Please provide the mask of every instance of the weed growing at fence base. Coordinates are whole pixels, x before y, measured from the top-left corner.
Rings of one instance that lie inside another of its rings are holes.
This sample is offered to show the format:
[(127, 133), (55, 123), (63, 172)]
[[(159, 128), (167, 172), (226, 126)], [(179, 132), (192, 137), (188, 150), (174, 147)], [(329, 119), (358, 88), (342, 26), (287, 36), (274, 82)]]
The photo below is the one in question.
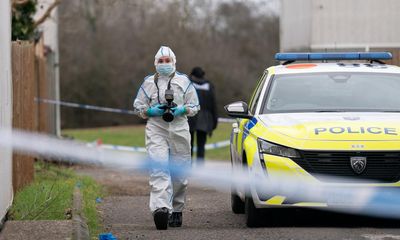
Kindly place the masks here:
[(96, 207), (96, 197), (102, 197), (103, 193), (101, 187), (94, 180), (89, 177), (76, 175), (72, 169), (65, 167), (43, 162), (37, 162), (35, 165), (35, 179), (33, 183), (17, 192), (11, 209), (9, 215), (12, 220), (64, 220), (71, 219), (73, 191), (75, 186), (78, 184), (82, 190), (84, 212), (90, 231), (93, 236), (101, 231), (100, 223), (98, 213)]
[[(135, 126), (129, 126), (109, 127), (86, 129), (71, 129), (63, 130), (62, 133), (69, 136), (81, 141), (92, 142), (101, 139), (104, 144), (108, 144), (128, 146), (145, 146), (145, 125), (137, 125)], [(207, 139), (207, 143), (214, 143), (220, 141), (229, 140), (230, 134), (232, 128), (230, 123), (219, 123), (218, 127), (213, 133), (212, 137)], [(208, 150), (206, 153), (206, 158), (209, 159), (230, 160), (229, 147), (225, 147), (223, 148)]]

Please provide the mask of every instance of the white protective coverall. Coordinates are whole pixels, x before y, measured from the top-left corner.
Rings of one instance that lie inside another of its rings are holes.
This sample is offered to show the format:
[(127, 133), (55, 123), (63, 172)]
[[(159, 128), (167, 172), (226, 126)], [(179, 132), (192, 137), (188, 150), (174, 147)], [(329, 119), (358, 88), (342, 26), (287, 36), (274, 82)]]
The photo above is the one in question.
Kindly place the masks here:
[[(184, 116), (176, 116), (171, 123), (166, 122), (160, 117), (150, 117), (147, 122), (145, 131), (146, 135), (146, 148), (151, 160), (165, 164), (172, 160), (176, 164), (190, 166), (191, 162), (190, 141), (190, 134), (187, 116), (194, 116), (200, 109), (199, 103), (196, 91), (192, 83), (186, 75), (175, 71), (175, 75), (171, 80), (171, 88), (174, 92), (174, 102), (179, 106), (186, 106), (189, 110)], [(165, 207), (169, 210), (169, 213), (176, 212), (182, 212), (184, 207), (186, 190), (188, 181), (184, 175), (176, 176), (171, 176), (168, 170), (162, 169), (152, 169), (150, 173), (150, 178), (149, 183), (151, 187), (150, 200), (150, 209), (152, 213), (157, 209)], [(167, 104), (164, 95), (170, 77), (167, 77), (159, 75), (158, 80), (159, 91), (154, 83), (155, 75), (151, 75), (146, 77), (138, 92), (137, 96), (133, 104), (134, 108), (138, 115), (145, 119), (147, 118), (145, 112), (151, 106), (159, 104), (158, 96), (161, 104)], [(155, 65), (157, 65), (158, 59), (163, 56), (170, 56), (173, 60), (174, 70), (175, 70), (176, 57), (170, 48), (162, 46), (155, 56)]]

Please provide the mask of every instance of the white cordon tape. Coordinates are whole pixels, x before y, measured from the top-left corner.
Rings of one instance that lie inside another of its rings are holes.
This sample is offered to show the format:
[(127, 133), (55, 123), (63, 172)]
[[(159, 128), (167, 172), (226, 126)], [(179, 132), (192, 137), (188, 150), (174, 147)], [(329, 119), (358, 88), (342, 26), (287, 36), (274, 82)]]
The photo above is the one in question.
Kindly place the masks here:
[(234, 123), (237, 121), (235, 119), (227, 118), (218, 118), (218, 122), (225, 123)]
[[(206, 144), (205, 147), (206, 150), (210, 150), (226, 147), (230, 145), (230, 141), (228, 140), (224, 140), (226, 141), (221, 141), (214, 143)], [(194, 147), (194, 151), (197, 151), (197, 149), (198, 148)]]
[[(89, 147), (95, 147), (112, 150), (123, 151), (133, 152), (146, 153), (147, 151), (145, 147), (129, 146), (114, 145), (108, 144), (98, 144), (95, 142), (85, 144)], [(226, 141), (222, 141), (205, 145), (205, 149), (208, 150), (216, 149), (226, 147), (230, 145), (230, 141), (228, 140), (224, 140)], [(193, 150), (195, 152), (197, 151), (197, 147), (194, 147)]]
[(123, 109), (111, 108), (107, 107), (103, 107), (92, 105), (83, 104), (70, 102), (53, 100), (49, 99), (37, 98), (35, 98), (35, 101), (50, 104), (58, 105), (68, 107), (86, 109), (99, 111), (117, 113), (133, 115), (135, 115), (135, 112), (131, 110)]
[[(60, 105), (61, 106), (76, 108), (92, 110), (107, 112), (125, 114), (131, 115), (135, 115), (135, 111), (126, 109), (111, 108), (107, 107), (103, 107), (92, 105), (83, 104), (71, 102), (52, 100), (53, 99), (35, 98), (35, 101), (48, 104)], [(218, 122), (231, 123), (235, 122), (235, 120), (234, 119), (226, 118), (218, 118)]]
[(98, 144), (95, 142), (91, 143), (87, 143), (86, 146), (91, 147), (106, 149), (113, 150), (121, 151), (134, 152), (145, 153), (147, 152), (145, 147), (125, 146), (118, 145), (102, 144)]
[[(149, 159), (140, 154), (123, 151), (117, 151), (99, 148), (88, 147), (84, 144), (21, 131), (0, 129), (0, 148), (12, 148), (16, 152), (33, 155), (39, 155), (52, 159), (56, 158), (60, 161), (73, 162), (83, 164), (92, 164), (131, 173), (146, 172), (150, 170), (169, 171), (173, 174), (184, 174), (190, 177), (191, 182), (199, 186), (213, 187), (214, 189), (230, 193), (232, 185), (237, 186), (252, 186), (252, 190), (260, 189), (269, 196), (290, 196), (295, 199), (326, 199), (335, 202), (327, 210), (342, 212), (400, 219), (400, 194), (399, 189), (389, 188), (368, 187), (362, 182), (345, 188), (339, 184), (329, 184), (317, 181), (315, 178), (301, 179), (291, 174), (269, 170), (268, 175), (254, 162), (251, 172), (246, 168), (236, 168), (232, 172), (230, 161), (216, 163), (207, 161), (205, 165), (193, 167), (178, 165), (179, 161), (170, 161), (166, 164), (156, 159)], [(333, 177), (334, 182), (343, 182), (349, 179)], [(350, 208), (341, 206), (340, 203), (351, 204)], [(243, 191), (249, 192), (248, 188)]]

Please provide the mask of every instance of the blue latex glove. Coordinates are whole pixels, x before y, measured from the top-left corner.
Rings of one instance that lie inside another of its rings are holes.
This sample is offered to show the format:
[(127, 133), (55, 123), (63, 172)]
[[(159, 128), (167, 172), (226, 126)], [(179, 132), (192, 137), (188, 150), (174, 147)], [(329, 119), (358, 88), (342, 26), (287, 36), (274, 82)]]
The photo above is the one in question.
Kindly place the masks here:
[(148, 117), (152, 117), (161, 116), (164, 114), (165, 110), (164, 105), (159, 104), (148, 108), (146, 112), (146, 114)]
[(182, 106), (178, 106), (170, 109), (173, 111), (173, 115), (176, 117), (177, 116), (181, 116), (187, 113), (186, 108), (187, 107)]

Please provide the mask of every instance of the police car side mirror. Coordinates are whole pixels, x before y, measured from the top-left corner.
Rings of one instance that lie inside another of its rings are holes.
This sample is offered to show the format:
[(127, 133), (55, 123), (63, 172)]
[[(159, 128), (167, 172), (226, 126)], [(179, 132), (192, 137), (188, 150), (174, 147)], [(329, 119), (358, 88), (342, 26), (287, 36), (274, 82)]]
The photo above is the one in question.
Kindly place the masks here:
[(224, 108), (227, 113), (228, 116), (236, 118), (245, 118), (250, 119), (253, 117), (249, 112), (247, 103), (246, 103), (242, 101), (239, 101), (226, 105)]

